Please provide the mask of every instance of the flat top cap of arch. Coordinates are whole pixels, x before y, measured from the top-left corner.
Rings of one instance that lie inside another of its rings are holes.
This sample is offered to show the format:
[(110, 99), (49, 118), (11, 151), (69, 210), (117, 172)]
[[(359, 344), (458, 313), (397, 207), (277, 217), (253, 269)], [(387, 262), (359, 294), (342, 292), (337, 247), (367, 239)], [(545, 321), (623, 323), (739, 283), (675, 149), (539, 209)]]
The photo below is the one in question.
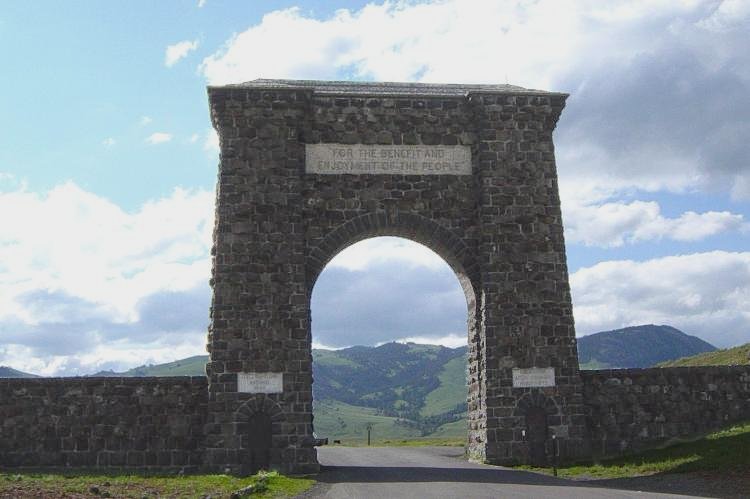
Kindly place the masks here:
[(264, 90), (294, 89), (311, 90), (317, 94), (369, 96), (387, 95), (400, 96), (462, 97), (470, 94), (483, 93), (518, 95), (543, 95), (566, 96), (569, 94), (530, 89), (506, 84), (441, 84), (394, 82), (363, 82), (341, 81), (303, 80), (275, 79), (257, 79), (248, 82), (223, 86), (209, 87), (209, 91), (215, 88), (242, 88)]

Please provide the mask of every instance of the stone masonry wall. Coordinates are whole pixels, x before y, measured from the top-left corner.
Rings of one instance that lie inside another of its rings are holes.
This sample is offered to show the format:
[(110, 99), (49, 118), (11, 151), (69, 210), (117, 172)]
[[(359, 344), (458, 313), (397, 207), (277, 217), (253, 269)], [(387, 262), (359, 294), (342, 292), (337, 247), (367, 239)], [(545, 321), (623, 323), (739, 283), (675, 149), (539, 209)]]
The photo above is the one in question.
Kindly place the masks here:
[(203, 429), (206, 415), (207, 385), (205, 377), (146, 378), (115, 378), (100, 378), (0, 379), (0, 467), (72, 467), (146, 469), (177, 469), (196, 470), (202, 463)]
[(720, 366), (714, 367), (688, 367), (581, 371), (584, 388), (584, 401), (587, 413), (587, 424), (592, 453), (596, 456), (612, 456), (660, 446), (676, 440), (694, 438), (734, 422), (750, 420), (750, 366)]

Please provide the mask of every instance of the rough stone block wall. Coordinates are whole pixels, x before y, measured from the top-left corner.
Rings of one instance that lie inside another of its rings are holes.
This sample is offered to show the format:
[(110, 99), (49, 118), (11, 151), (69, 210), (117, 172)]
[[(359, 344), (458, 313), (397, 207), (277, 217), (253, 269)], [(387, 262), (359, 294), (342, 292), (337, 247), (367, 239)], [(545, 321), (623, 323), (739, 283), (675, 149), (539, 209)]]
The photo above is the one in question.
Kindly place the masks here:
[(594, 456), (613, 456), (665, 445), (675, 440), (695, 438), (734, 422), (750, 420), (750, 366), (718, 366), (714, 367), (689, 367), (582, 371), (588, 432)]
[[(477, 149), (477, 173), (481, 187), (478, 213), (480, 224), (479, 265), (481, 269), (483, 334), (481, 349), (486, 352), (487, 460), (497, 464), (528, 463), (529, 445), (522, 434), (527, 414), (520, 409), (523, 399), (549, 399), (543, 406), (556, 408), (554, 414), (548, 414), (549, 425), (555, 427), (563, 461), (586, 453), (582, 396), (564, 243), (552, 134), (565, 103), (565, 97), (560, 95), (535, 96), (478, 94), (468, 96), (479, 141)], [(556, 383), (554, 390), (513, 387), (512, 368), (554, 368)]]
[(202, 463), (203, 428), (205, 421), (207, 397), (207, 381), (204, 377), (142, 378), (78, 378), (0, 379), (0, 467), (76, 467), (134, 469), (177, 469), (196, 470)]
[[(312, 438), (312, 362), (304, 255), (303, 184), (302, 177), (304, 146), (298, 139), (300, 124), (307, 122), (310, 92), (300, 91), (263, 92), (223, 88), (209, 91), (212, 120), (221, 138), (221, 160), (217, 190), (217, 202), (212, 285), (214, 289), (208, 340), (209, 411), (207, 425), (206, 460), (209, 466), (243, 472), (250, 451), (245, 445), (243, 407), (278, 406), (283, 417), (274, 423), (277, 429), (272, 438), (271, 463), (274, 468), (286, 472), (317, 472), (316, 451), (302, 442)], [(265, 396), (238, 392), (237, 376), (239, 372), (283, 373), (283, 392)]]

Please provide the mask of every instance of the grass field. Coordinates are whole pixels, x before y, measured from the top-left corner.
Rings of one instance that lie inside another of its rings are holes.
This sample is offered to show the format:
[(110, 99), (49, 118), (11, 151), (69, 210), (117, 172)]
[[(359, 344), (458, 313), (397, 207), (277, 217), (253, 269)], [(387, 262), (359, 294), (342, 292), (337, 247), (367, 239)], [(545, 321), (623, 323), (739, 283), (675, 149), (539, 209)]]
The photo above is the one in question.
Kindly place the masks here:
[[(0, 473), (0, 497), (69, 498), (111, 497), (120, 498), (193, 498), (210, 496), (214, 498), (227, 498), (234, 492), (259, 482), (259, 476), (240, 478), (222, 475), (150, 476), (103, 474), (80, 474), (67, 473), (33, 474)], [(311, 487), (316, 482), (310, 478), (287, 477), (271, 472), (264, 481), (267, 483), (267, 491), (253, 494), (253, 498), (275, 498), (292, 497)]]
[(746, 365), (750, 364), (750, 343), (736, 347), (719, 350), (698, 355), (661, 363), (656, 367), (678, 367), (701, 366), (724, 365)]
[(441, 414), (454, 409), (457, 404), (465, 404), (467, 393), (467, 384), (466, 377), (467, 359), (461, 356), (447, 362), (438, 376), (441, 385), (426, 396), (424, 407), (420, 410), (420, 414), (424, 417)]
[(375, 409), (351, 405), (331, 400), (315, 401), (314, 414), (314, 425), (316, 434), (322, 437), (328, 437), (331, 442), (335, 439), (340, 441), (345, 445), (360, 445), (367, 440), (367, 425), (372, 424), (371, 437), (373, 441), (386, 441), (395, 442), (408, 439), (421, 440), (464, 440), (467, 432), (467, 423), (465, 419), (440, 426), (436, 431), (425, 437), (421, 437), (421, 431), (407, 422), (394, 417), (379, 415)]
[(468, 426), (466, 419), (461, 419), (461, 420), (445, 424), (437, 428), (436, 431), (429, 435), (430, 438), (446, 439), (456, 439), (465, 441), (467, 436)]
[[(578, 477), (593, 478), (615, 478), (648, 475), (659, 473), (676, 473), (700, 471), (719, 471), (726, 472), (750, 470), (750, 422), (713, 433), (699, 440), (674, 445), (663, 449), (647, 451), (642, 453), (592, 464), (582, 464), (558, 469), (559, 476), (574, 478)], [(548, 468), (543, 469), (526, 467), (520, 468), (550, 472)]]
[(415, 438), (420, 437), (421, 431), (394, 417), (378, 415), (376, 409), (355, 406), (332, 400), (315, 401), (314, 413), (315, 417), (314, 422), (315, 431), (319, 436), (339, 439), (342, 443), (356, 445), (367, 440), (367, 425), (372, 424), (371, 435), (373, 439), (381, 439), (385, 438), (397, 440)]

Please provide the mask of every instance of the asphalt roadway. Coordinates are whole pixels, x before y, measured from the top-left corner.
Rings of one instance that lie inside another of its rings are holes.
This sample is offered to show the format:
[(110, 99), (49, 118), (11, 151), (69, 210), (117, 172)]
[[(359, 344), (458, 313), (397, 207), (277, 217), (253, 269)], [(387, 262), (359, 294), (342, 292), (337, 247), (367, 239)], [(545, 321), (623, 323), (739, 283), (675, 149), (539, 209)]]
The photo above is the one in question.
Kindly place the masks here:
[(698, 497), (607, 488), (588, 483), (571, 481), (540, 474), (499, 467), (471, 463), (463, 459), (463, 448), (450, 447), (318, 447), (318, 457), (323, 469), (317, 478), (318, 484), (300, 497), (308, 499), (317, 498), (387, 498), (391, 499), (400, 498), (552, 498), (556, 499), (619, 498), (659, 498)]

